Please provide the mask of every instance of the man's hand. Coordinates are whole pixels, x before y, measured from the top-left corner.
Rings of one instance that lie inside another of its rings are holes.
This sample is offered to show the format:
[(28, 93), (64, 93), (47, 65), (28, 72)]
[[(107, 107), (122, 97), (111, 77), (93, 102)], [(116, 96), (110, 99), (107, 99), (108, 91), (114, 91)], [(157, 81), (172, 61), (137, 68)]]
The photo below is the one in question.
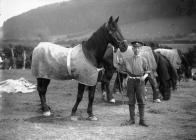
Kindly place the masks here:
[(122, 84), (123, 88), (127, 88), (127, 87), (128, 75), (127, 78), (123, 78), (123, 80)]
[(148, 76), (147, 72), (145, 75), (140, 78), (141, 81), (145, 81), (145, 80)]

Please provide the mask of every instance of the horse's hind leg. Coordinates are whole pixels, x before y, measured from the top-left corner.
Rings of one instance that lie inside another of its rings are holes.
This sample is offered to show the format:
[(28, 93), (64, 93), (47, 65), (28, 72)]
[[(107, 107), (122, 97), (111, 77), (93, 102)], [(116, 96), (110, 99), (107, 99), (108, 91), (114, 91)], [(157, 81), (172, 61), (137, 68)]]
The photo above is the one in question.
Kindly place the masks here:
[(50, 114), (50, 108), (46, 103), (46, 94), (47, 88), (50, 82), (50, 80), (48, 79), (41, 78), (37, 78), (37, 88), (41, 103), (41, 108), (43, 112), (43, 115), (46, 116), (50, 116), (51, 112)]
[(97, 85), (93, 86), (89, 86), (88, 89), (89, 96), (88, 94), (89, 98), (89, 102), (88, 105), (87, 112), (89, 116), (87, 119), (93, 121), (94, 121), (98, 120), (96, 116), (93, 115), (93, 110), (92, 106), (93, 106), (94, 97), (96, 86)]
[(104, 101), (107, 101), (108, 97), (107, 99), (107, 91), (106, 82), (102, 81), (101, 84), (102, 97)]
[(78, 90), (77, 99), (73, 108), (72, 107), (72, 111), (71, 115), (74, 116), (77, 110), (77, 108), (83, 97), (84, 92), (85, 88), (85, 85), (80, 83), (78, 83)]

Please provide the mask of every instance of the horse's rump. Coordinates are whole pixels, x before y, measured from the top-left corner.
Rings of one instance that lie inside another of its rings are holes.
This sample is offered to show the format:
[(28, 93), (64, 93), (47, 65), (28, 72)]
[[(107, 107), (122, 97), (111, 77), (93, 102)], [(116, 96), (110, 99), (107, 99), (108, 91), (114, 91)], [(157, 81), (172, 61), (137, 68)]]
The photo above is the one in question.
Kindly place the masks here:
[(155, 52), (159, 52), (168, 59), (175, 69), (179, 69), (179, 68), (181, 64), (181, 59), (178, 53), (177, 49), (166, 49), (158, 48), (160, 49), (155, 49)]
[(63, 80), (74, 79), (86, 85), (90, 85), (91, 86), (95, 85), (97, 81), (98, 73), (97, 68), (91, 65), (86, 59), (83, 53), (81, 45), (78, 45), (73, 48), (66, 48), (62, 46), (54, 44), (47, 42), (40, 42), (37, 47), (34, 49), (32, 59), (32, 67), (31, 67), (33, 75), (37, 78), (42, 78), (59, 80)]

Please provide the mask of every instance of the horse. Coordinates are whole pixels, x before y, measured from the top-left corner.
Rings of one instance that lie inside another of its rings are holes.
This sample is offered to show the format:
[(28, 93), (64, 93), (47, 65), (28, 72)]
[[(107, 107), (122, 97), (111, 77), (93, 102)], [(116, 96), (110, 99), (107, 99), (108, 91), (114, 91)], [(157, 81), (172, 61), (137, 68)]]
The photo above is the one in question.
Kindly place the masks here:
[(192, 74), (191, 76), (192, 67), (189, 61), (188, 62), (187, 53), (183, 53), (181, 50), (177, 49), (179, 55), (181, 59), (181, 65), (179, 69), (177, 69), (177, 72), (179, 76), (179, 82), (183, 77), (184, 74), (184, 78), (187, 79), (191, 78)]
[(169, 47), (165, 48), (161, 48), (161, 47), (157, 49), (154, 50), (159, 52), (163, 55), (168, 59), (176, 70), (178, 75), (178, 80), (180, 81), (182, 79), (183, 75), (184, 75), (186, 79), (191, 78), (191, 68), (192, 70), (190, 63), (189, 64), (187, 57), (186, 59), (186, 55), (182, 53), (182, 51), (178, 49), (174, 49)]
[(47, 88), (49, 84), (51, 79), (60, 80), (67, 80), (74, 79), (79, 81), (78, 86), (77, 100), (72, 110), (71, 116), (74, 116), (77, 110), (78, 105), (82, 99), (83, 93), (84, 93), (85, 85), (89, 87), (88, 88), (89, 100), (87, 110), (88, 116), (87, 120), (97, 120), (97, 117), (93, 113), (93, 105), (95, 89), (98, 77), (98, 69), (103, 60), (103, 56), (109, 43), (113, 45), (116, 50), (119, 48), (122, 52), (126, 51), (127, 47), (126, 41), (123, 36), (119, 27), (118, 23), (119, 17), (115, 19), (111, 16), (107, 22), (105, 23), (93, 33), (87, 41), (72, 48), (66, 48), (52, 43), (44, 42), (39, 43), (33, 50), (32, 59), (32, 63), (31, 67), (33, 76), (37, 78), (37, 90), (40, 98), (41, 104), (41, 109), (44, 116), (51, 116), (51, 108), (47, 105), (46, 100), (46, 96)]
[[(191, 78), (191, 72), (192, 68), (191, 61), (193, 59), (188, 59), (191, 58), (190, 53), (190, 52), (194, 52), (191, 50), (190, 50), (187, 52), (183, 52), (179, 49), (175, 49), (166, 45), (159, 45), (159, 43), (152, 41), (154, 42), (150, 41), (148, 42), (144, 42), (145, 45), (150, 46), (153, 50), (160, 49), (165, 49), (173, 51), (175, 51), (176, 54), (175, 55), (177, 55), (177, 58), (180, 58), (181, 62), (178, 68), (177, 67), (178, 78), (179, 82), (183, 77), (187, 79)], [(167, 55), (166, 57), (169, 59), (170, 59)], [(171, 54), (172, 55), (173, 57), (173, 54)]]
[[(157, 74), (157, 78), (155, 79), (153, 75), (149, 76), (146, 80), (149, 80), (153, 90), (153, 95), (157, 95), (157, 87), (156, 83), (158, 83), (158, 87), (163, 97), (163, 100), (169, 100), (171, 96), (171, 87), (173, 87), (173, 81), (175, 84), (175, 82), (177, 78), (177, 74), (174, 69), (172, 65), (168, 59), (164, 56), (157, 52), (153, 51), (152, 50), (153, 54), (152, 54), (155, 59), (157, 66), (156, 70)], [(111, 93), (109, 88), (110, 82), (114, 73), (117, 71), (117, 75), (115, 80), (114, 87), (115, 88), (117, 88), (121, 93), (123, 85), (122, 84), (123, 79), (127, 77), (126, 76), (127, 74), (118, 71), (117, 70), (114, 65), (113, 60), (113, 51), (112, 47), (108, 47), (108, 48), (104, 57), (110, 65), (110, 69), (105, 69), (105, 72), (103, 76), (102, 84), (102, 90), (103, 96), (105, 96), (107, 97), (107, 101), (109, 101), (113, 98), (112, 93)]]
[(175, 89), (177, 81), (178, 76), (176, 71), (175, 70), (175, 69), (168, 59), (160, 53), (158, 52), (152, 51), (154, 52), (154, 56), (157, 63), (157, 75), (158, 73), (157, 79), (159, 86), (159, 90), (163, 97), (163, 100), (169, 100), (171, 96), (171, 86), (174, 90)]

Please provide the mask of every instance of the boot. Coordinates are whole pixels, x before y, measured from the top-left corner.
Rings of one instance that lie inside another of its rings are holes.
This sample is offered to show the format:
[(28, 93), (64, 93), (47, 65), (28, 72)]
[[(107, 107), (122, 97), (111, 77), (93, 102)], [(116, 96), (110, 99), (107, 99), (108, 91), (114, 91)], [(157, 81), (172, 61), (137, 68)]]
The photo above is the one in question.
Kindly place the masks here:
[(121, 126), (127, 126), (135, 124), (135, 105), (133, 106), (134, 105), (129, 105), (130, 119), (129, 121), (124, 121), (126, 122), (121, 123)]
[(139, 105), (139, 116), (140, 118), (139, 125), (143, 126), (148, 127), (148, 126), (145, 121), (144, 118), (144, 105)]
[(135, 124), (135, 105), (129, 105), (130, 119), (130, 124)]

